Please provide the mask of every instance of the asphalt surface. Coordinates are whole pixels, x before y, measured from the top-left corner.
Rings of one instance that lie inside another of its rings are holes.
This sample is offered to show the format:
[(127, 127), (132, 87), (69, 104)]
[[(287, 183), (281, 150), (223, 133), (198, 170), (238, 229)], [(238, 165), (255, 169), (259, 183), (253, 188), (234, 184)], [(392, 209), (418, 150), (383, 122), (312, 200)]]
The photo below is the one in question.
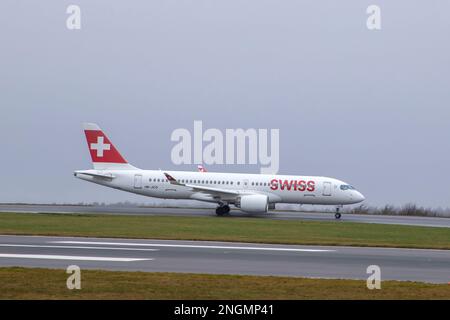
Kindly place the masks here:
[(447, 284), (450, 280), (450, 250), (427, 250), (415, 249), (309, 246), (197, 241), (150, 240), (67, 237), (19, 236), (6, 236), (0, 236), (0, 266), (12, 266), (62, 268), (75, 264), (82, 269), (94, 269), (160, 272), (177, 272), (225, 274), (274, 275), (326, 278), (367, 279), (367, 266), (378, 265), (381, 269), (381, 280), (408, 280)]
[[(41, 213), (45, 212), (58, 213), (108, 214), (129, 215), (155, 215), (178, 216), (216, 216), (214, 209), (180, 208), (138, 207), (129, 207), (125, 208), (121, 207), (103, 206), (65, 206), (57, 205), (53, 206), (47, 205), (8, 205), (0, 204), (0, 212), (24, 212)], [(358, 215), (356, 214), (342, 214), (341, 222), (353, 222), (418, 226), (441, 227), (450, 228), (450, 218), (421, 217), (403, 216)], [(303, 212), (281, 211), (275, 211), (262, 215), (251, 215), (243, 213), (238, 210), (232, 210), (230, 218), (246, 217), (288, 220), (323, 221), (335, 221), (334, 213), (319, 213)]]

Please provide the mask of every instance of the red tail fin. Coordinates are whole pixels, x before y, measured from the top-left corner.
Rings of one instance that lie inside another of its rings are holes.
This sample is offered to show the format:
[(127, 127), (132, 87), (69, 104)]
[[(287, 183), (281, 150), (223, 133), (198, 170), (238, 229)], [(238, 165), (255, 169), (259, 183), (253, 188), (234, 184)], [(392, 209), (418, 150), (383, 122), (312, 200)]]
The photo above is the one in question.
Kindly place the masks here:
[(93, 164), (95, 169), (130, 169), (135, 168), (128, 163), (110, 141), (104, 133), (97, 124), (91, 123), (84, 123), (83, 126), (87, 141), (88, 146)]

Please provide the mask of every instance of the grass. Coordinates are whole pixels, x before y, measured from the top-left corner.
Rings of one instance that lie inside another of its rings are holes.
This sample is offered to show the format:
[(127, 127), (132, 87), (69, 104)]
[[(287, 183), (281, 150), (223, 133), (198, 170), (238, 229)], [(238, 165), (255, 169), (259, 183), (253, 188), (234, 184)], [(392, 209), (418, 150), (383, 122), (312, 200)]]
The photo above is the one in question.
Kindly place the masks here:
[(252, 218), (207, 217), (134, 216), (73, 214), (37, 214), (15, 213), (0, 213), (0, 234), (41, 235), (66, 236), (112, 237), (164, 239), (207, 240), (317, 245), (367, 246), (390, 247), (419, 248), (450, 249), (450, 228), (442, 228), (390, 225), (356, 223), (339, 221), (324, 222), (293, 220), (276, 220)]
[(216, 275), (196, 274), (128, 272), (87, 270), (81, 270), (81, 290), (67, 290), (66, 283), (68, 275), (64, 270), (58, 270), (34, 268), (0, 268), (0, 279), (2, 286), (0, 293), (0, 299), (450, 299), (450, 285), (444, 284), (429, 284), (414, 282), (384, 281), (380, 290), (368, 290), (364, 280), (340, 280), (263, 276)]

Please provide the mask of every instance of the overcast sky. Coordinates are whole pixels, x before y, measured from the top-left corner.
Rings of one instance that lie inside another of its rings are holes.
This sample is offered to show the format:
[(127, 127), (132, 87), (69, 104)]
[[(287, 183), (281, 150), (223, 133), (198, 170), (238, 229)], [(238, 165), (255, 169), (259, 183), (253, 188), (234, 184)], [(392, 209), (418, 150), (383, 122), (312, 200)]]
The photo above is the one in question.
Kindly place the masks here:
[[(95, 185), (74, 178), (71, 173), (77, 169), (89, 169), (91, 165), (80, 123), (84, 121), (98, 122), (125, 157), (136, 166), (147, 169), (196, 170), (196, 165), (173, 165), (170, 155), (175, 143), (170, 140), (171, 132), (178, 128), (193, 129), (193, 120), (202, 120), (204, 128), (280, 128), (280, 174), (329, 175), (351, 183), (366, 196), (368, 204), (374, 205), (415, 203), (433, 207), (449, 207), (450, 119), (450, 2), (445, 0), (429, 1), (388, 1), (212, 0), (102, 1), (98, 0), (38, 1), (1, 0), (0, 5), (0, 119), (1, 181), (0, 202), (148, 201), (144, 198)], [(381, 6), (382, 30), (372, 32), (366, 28), (366, 9), (371, 3)], [(66, 8), (71, 3), (81, 7), (81, 30), (68, 30)], [(259, 173), (258, 165), (216, 165), (208, 167), (212, 171)]]

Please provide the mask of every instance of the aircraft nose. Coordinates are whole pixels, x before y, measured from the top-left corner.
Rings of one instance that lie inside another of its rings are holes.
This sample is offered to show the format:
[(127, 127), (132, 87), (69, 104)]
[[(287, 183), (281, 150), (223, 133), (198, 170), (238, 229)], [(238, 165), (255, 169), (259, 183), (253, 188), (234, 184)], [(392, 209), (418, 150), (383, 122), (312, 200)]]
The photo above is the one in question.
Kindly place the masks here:
[(363, 194), (358, 191), (355, 191), (355, 199), (357, 202), (361, 202), (365, 200), (365, 198)]

